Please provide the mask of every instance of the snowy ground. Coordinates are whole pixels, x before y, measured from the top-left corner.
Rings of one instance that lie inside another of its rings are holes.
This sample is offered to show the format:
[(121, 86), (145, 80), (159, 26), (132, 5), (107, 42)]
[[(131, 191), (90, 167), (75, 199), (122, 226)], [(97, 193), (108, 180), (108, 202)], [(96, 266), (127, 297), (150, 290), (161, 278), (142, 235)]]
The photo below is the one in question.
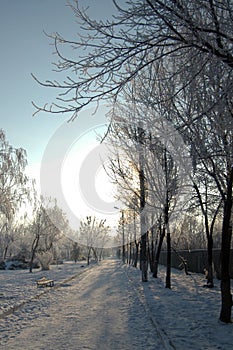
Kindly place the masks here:
[[(125, 350), (196, 349), (218, 349), (227, 350), (233, 349), (233, 324), (225, 325), (218, 321), (220, 306), (220, 294), (219, 281), (215, 281), (216, 285), (214, 289), (202, 288), (205, 280), (203, 275), (195, 274), (187, 276), (182, 271), (172, 270), (172, 290), (164, 289), (164, 279), (165, 269), (161, 265), (158, 279), (149, 278), (148, 283), (142, 283), (140, 271), (122, 264), (118, 261), (104, 261), (97, 265), (93, 265), (89, 268), (80, 266), (81, 264), (66, 263), (58, 266), (54, 266), (46, 274), (36, 270), (31, 274), (27, 271), (0, 271), (0, 349), (7, 350), (31, 350), (38, 350), (42, 349), (61, 350), (65, 349), (74, 350), (94, 349), (103, 350)], [(42, 289), (36, 287), (36, 280), (44, 275), (55, 280), (55, 287)]]

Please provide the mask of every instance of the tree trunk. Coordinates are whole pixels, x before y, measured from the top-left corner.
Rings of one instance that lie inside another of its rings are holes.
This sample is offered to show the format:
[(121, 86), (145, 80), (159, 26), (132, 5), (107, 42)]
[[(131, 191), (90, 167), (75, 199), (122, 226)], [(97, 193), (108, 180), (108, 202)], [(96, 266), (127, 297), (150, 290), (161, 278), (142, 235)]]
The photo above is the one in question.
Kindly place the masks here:
[(153, 237), (151, 243), (151, 248), (148, 241), (148, 257), (150, 269), (150, 272), (153, 272), (154, 256), (154, 246)]
[(208, 265), (207, 282), (207, 287), (212, 288), (214, 287), (213, 276), (213, 240), (212, 235), (209, 235), (207, 243), (208, 257)]
[(125, 263), (125, 234), (124, 219), (124, 212), (122, 209), (122, 261), (124, 265)]
[(29, 272), (32, 273), (33, 263), (35, 255), (39, 242), (39, 238), (40, 238), (39, 234), (37, 234), (32, 244), (31, 258), (29, 264)]
[(91, 247), (88, 248), (87, 261), (87, 265), (91, 264), (90, 263), (90, 259)]
[(139, 151), (139, 170), (140, 192), (140, 222), (141, 244), (141, 265), (140, 263), (142, 274), (142, 282), (146, 282), (148, 281), (147, 250), (147, 240), (146, 219), (144, 210), (146, 202), (145, 195), (145, 184), (144, 163), (144, 157), (143, 150), (142, 146), (144, 142), (144, 131), (141, 127), (138, 127), (138, 137), (140, 150)]
[(98, 262), (98, 256), (96, 251), (92, 246), (91, 249), (93, 252), (96, 262)]
[(211, 226), (210, 225), (209, 235), (207, 236), (208, 240), (208, 245), (207, 250), (208, 248), (208, 266), (207, 283), (207, 287), (212, 288), (214, 287), (213, 265), (213, 237), (214, 225), (218, 214), (222, 203), (222, 199), (219, 203), (219, 204), (215, 211), (214, 216), (212, 219)]
[(163, 240), (165, 236), (165, 227), (163, 227), (163, 229), (160, 235), (158, 247), (155, 255), (155, 259), (153, 269), (153, 278), (157, 278), (158, 274), (158, 268), (160, 253), (162, 248)]
[(139, 245), (139, 244), (136, 240), (135, 243), (135, 256), (134, 263), (134, 267), (137, 268), (138, 259)]
[(146, 233), (141, 236), (141, 264), (142, 278), (142, 282), (147, 282), (148, 280), (148, 270), (147, 253), (147, 233)]
[(170, 231), (168, 227), (167, 229), (167, 259), (166, 276), (166, 288), (171, 288), (171, 242)]
[(184, 269), (186, 275), (189, 275), (187, 263), (187, 260), (180, 255), (174, 247), (172, 247), (172, 249), (175, 253), (178, 258), (179, 259), (180, 259)]
[(230, 275), (229, 267), (230, 263), (230, 252), (232, 231), (231, 222), (232, 198), (233, 171), (233, 166), (232, 166), (227, 188), (227, 196), (224, 205), (224, 212), (222, 232), (222, 236), (221, 259), (221, 299), (222, 303), (221, 306), (220, 319), (222, 322), (229, 323), (233, 320), (231, 320), (232, 296), (231, 294)]
[(3, 261), (5, 261), (7, 256), (8, 248), (9, 247), (8, 244), (7, 244), (4, 250), (3, 259)]
[(170, 203), (169, 196), (169, 174), (168, 163), (167, 154), (167, 150), (165, 147), (164, 152), (164, 169), (165, 173), (166, 189), (166, 200), (164, 208), (164, 222), (166, 231), (167, 241), (167, 258), (166, 277), (166, 283), (165, 287), (167, 288), (171, 288), (171, 240), (169, 222), (169, 201)]
[(217, 209), (216, 210), (213, 219), (212, 218), (211, 228), (209, 227), (209, 223), (207, 211), (207, 205), (208, 201), (207, 196), (207, 183), (205, 186), (206, 191), (205, 194), (205, 200), (203, 201), (199, 188), (195, 182), (193, 182), (194, 189), (196, 190), (197, 195), (200, 205), (201, 209), (204, 219), (205, 229), (207, 240), (207, 251), (208, 257), (207, 274), (206, 279), (207, 277), (207, 284), (206, 286), (210, 288), (214, 287), (213, 278), (213, 251), (212, 253), (213, 247), (213, 240), (212, 236), (213, 232), (214, 224), (218, 212), (220, 208), (220, 202)]
[(131, 266), (132, 262), (132, 243), (130, 240), (129, 249), (129, 263)]

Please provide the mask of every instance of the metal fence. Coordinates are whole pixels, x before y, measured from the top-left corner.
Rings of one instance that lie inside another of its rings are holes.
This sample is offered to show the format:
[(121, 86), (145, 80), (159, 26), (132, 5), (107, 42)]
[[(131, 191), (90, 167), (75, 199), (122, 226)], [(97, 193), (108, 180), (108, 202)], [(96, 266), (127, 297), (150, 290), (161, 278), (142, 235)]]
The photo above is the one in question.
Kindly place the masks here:
[[(207, 268), (208, 264), (208, 256), (206, 250), (181, 250), (176, 252), (172, 251), (172, 256), (171, 260), (173, 268), (181, 269), (182, 265), (181, 256), (187, 263), (188, 271), (191, 272), (204, 273)], [(221, 272), (220, 253), (220, 249), (213, 249), (213, 263), (215, 275), (217, 278), (221, 278)], [(161, 251), (160, 259), (159, 263), (166, 266), (166, 251)], [(232, 279), (233, 277), (233, 248), (230, 253), (231, 253), (230, 260), (230, 273)]]

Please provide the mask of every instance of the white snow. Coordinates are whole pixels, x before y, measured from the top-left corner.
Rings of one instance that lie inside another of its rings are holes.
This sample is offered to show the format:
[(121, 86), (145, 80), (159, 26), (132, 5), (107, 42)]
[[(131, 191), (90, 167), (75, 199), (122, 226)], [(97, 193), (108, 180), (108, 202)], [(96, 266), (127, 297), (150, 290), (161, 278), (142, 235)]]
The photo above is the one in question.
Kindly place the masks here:
[[(164, 288), (165, 270), (163, 266), (159, 266), (159, 278), (154, 280), (149, 273), (149, 281), (142, 284), (140, 270), (121, 264), (120, 260), (107, 260), (98, 264), (87, 267), (81, 267), (82, 264), (66, 263), (56, 266), (52, 266), (51, 270), (45, 273), (35, 269), (31, 275), (27, 270), (0, 271), (0, 349), (7, 350), (33, 349), (80, 350), (86, 349), (113, 350), (125, 350), (196, 349), (218, 349), (227, 350), (233, 349), (233, 324), (223, 324), (218, 320), (219, 316), (221, 298), (219, 281), (215, 280), (215, 289), (202, 288), (205, 283), (205, 276), (198, 274), (185, 275), (182, 271), (172, 269), (172, 290)], [(53, 279), (56, 287), (48, 288), (36, 288), (36, 280), (44, 276)]]

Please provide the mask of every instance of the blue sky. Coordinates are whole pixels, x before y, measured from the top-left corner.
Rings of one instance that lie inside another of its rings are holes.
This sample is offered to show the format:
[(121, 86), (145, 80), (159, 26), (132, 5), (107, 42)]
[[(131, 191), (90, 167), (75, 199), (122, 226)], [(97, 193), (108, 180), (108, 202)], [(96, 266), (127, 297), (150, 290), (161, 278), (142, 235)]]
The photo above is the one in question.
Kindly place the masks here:
[[(69, 38), (74, 36), (77, 31), (74, 14), (67, 4), (66, 0), (0, 0), (0, 36), (1, 54), (0, 75), (1, 79), (0, 92), (0, 127), (5, 130), (8, 140), (13, 146), (25, 148), (28, 154), (29, 163), (39, 161), (48, 140), (60, 124), (64, 123), (68, 116), (62, 116), (45, 114), (41, 113), (36, 117), (32, 117), (34, 109), (31, 103), (32, 100), (41, 105), (53, 99), (55, 92), (40, 86), (32, 79), (31, 74), (32, 72), (42, 80), (52, 78), (52, 62), (56, 59), (52, 54), (53, 49), (50, 44), (50, 40), (44, 35), (43, 31), (51, 33), (56, 31)], [(96, 14), (104, 9), (106, 11), (108, 7), (104, 6), (107, 2), (106, 0), (89, 0), (89, 2), (85, 1), (80, 1), (82, 5), (90, 4)]]
[(41, 114), (36, 117), (32, 117), (34, 108), (30, 102), (33, 100), (43, 104), (51, 96), (53, 92), (38, 86), (31, 76), (32, 72), (43, 79), (51, 77), (52, 62), (53, 58), (52, 51), (48, 38), (44, 35), (43, 31), (49, 32), (60, 31), (66, 34), (73, 31), (75, 27), (73, 12), (66, 6), (65, 0), (0, 0), (0, 32), (1, 54), (0, 74), (1, 78), (0, 93), (1, 104), (0, 111), (0, 127), (5, 130), (9, 142), (15, 147), (21, 147), (25, 148), (28, 154), (29, 163), (39, 161), (47, 140), (61, 123), (64, 122), (64, 118), (56, 116)]
[[(78, 29), (73, 12), (67, 5), (66, 0), (0, 0), (0, 43), (1, 47), (0, 56), (0, 75), (1, 79), (0, 90), (0, 127), (5, 131), (7, 139), (12, 146), (26, 148), (29, 167), (35, 171), (31, 171), (31, 176), (39, 178), (40, 163), (43, 158), (49, 143), (59, 129), (63, 130), (69, 116), (55, 115), (43, 113), (33, 117), (34, 108), (31, 101), (35, 101), (38, 105), (54, 100), (55, 92), (38, 85), (31, 76), (31, 72), (42, 80), (51, 79), (54, 75), (52, 71), (53, 67), (52, 63), (56, 60), (53, 54), (53, 48), (49, 39), (43, 32), (51, 33), (58, 32), (66, 38), (73, 38)], [(82, 0), (78, 3), (84, 6), (90, 5), (91, 11), (96, 16), (102, 16), (111, 12), (111, 0)], [(70, 136), (65, 130), (64, 138)], [(80, 123), (85, 119), (81, 116)]]

